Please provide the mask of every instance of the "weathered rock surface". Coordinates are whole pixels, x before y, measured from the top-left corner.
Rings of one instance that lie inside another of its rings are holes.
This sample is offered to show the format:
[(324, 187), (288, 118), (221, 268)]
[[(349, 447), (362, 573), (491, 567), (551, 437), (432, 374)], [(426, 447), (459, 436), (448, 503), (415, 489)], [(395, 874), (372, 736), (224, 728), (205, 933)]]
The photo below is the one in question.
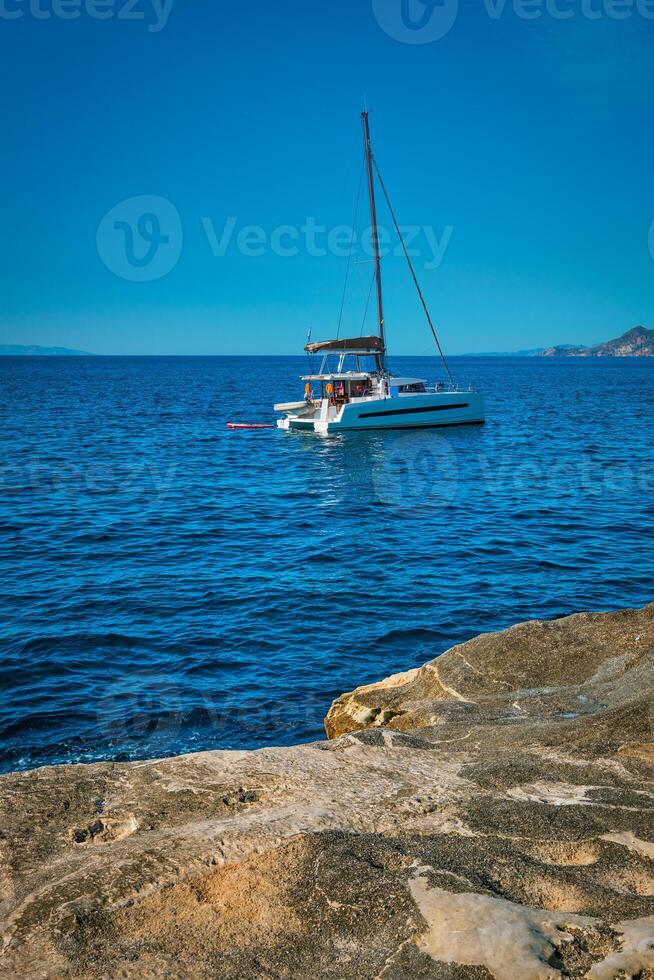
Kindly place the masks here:
[(350, 978), (495, 978), (504, 979), (654, 977), (654, 605), (643, 610), (576, 616), (550, 623), (529, 623), (455, 647), (425, 667), (343, 696), (332, 707), (325, 724), (333, 742), (255, 752), (213, 752), (156, 762), (48, 768), (0, 778), (1, 977)]

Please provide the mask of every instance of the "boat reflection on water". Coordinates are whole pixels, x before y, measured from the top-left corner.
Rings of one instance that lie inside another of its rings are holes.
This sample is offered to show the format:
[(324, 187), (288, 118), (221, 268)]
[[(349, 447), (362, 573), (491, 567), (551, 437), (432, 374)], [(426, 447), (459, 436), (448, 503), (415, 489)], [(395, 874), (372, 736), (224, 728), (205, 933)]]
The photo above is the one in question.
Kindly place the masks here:
[(311, 481), (306, 490), (312, 506), (321, 509), (345, 509), (351, 521), (351, 508), (359, 509), (363, 523), (366, 507), (384, 507), (419, 510), (443, 508), (455, 504), (460, 497), (470, 476), (471, 465), (483, 452), (484, 430), (474, 428), (437, 433), (424, 429), (409, 431), (377, 431), (339, 433), (315, 442), (315, 438), (298, 438), (301, 451), (310, 454)]

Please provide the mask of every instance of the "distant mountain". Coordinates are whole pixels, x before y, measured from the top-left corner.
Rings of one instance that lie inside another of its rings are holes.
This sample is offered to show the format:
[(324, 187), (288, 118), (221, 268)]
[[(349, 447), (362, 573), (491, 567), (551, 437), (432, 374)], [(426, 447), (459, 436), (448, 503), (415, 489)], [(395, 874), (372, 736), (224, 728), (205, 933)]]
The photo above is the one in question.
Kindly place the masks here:
[(0, 356), (96, 356), (83, 351), (58, 347), (43, 347), (36, 345), (0, 345)]
[(620, 337), (591, 347), (565, 345), (547, 348), (540, 352), (540, 356), (595, 357), (654, 356), (654, 330), (648, 329), (642, 326), (636, 326)]
[(487, 357), (531, 357), (544, 355), (548, 351), (559, 351), (565, 354), (570, 350), (575, 349), (582, 349), (572, 345), (560, 345), (559, 347), (546, 349), (544, 348), (529, 349), (509, 352), (488, 352), (478, 353), (462, 356)]

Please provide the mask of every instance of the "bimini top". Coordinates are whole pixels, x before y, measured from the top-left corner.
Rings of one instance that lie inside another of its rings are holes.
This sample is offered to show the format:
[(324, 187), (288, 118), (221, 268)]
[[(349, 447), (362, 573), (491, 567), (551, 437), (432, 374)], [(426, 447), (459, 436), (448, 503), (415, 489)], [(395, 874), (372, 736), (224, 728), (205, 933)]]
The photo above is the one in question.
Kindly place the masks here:
[(380, 336), (368, 336), (370, 337), (349, 338), (309, 343), (305, 346), (305, 350), (309, 353), (327, 352), (331, 351), (336, 352), (379, 353), (384, 353), (384, 346)]

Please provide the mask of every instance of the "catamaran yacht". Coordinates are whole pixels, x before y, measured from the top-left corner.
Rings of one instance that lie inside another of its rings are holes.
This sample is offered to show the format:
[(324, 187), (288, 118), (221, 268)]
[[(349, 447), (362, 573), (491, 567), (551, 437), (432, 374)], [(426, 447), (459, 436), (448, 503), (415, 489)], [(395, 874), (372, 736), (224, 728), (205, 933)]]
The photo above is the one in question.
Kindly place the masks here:
[[(484, 401), (481, 392), (457, 388), (435, 330), (371, 147), (368, 112), (364, 110), (362, 118), (365, 158), (368, 186), (377, 305), (377, 333), (371, 336), (307, 343), (305, 350), (310, 355), (322, 354), (320, 371), (302, 376), (305, 387), (303, 399), (273, 406), (283, 417), (276, 422), (281, 429), (303, 429), (322, 433), (358, 429), (434, 427), (482, 423), (485, 419)], [(376, 174), (390, 212), (430, 328), (445, 369), (447, 380), (430, 386), (426, 379), (395, 376), (388, 369), (375, 189)]]

